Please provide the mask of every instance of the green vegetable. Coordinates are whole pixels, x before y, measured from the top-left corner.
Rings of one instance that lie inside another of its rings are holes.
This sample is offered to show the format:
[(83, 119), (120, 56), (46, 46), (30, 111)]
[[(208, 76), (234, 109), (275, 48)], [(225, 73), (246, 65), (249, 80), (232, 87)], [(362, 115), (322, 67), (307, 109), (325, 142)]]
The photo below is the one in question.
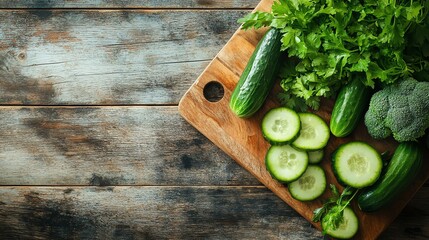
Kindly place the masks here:
[(267, 31), (256, 47), (243, 72), (232, 94), (230, 101), (230, 108), (237, 116), (245, 118), (253, 115), (262, 106), (272, 87), (276, 79), (275, 77), (278, 69), (278, 63), (280, 56), (281, 35), (279, 30), (272, 28)]
[(411, 141), (415, 141), (425, 134), (425, 130), (429, 128), (429, 116), (428, 112), (429, 106), (429, 82), (419, 82), (413, 79), (409, 78), (398, 83), (392, 84), (377, 92), (372, 96), (368, 110), (365, 115), (365, 124), (371, 136), (376, 139), (381, 139), (386, 138), (393, 134), (394, 139), (400, 142)]
[(349, 207), (345, 207), (343, 212), (343, 216), (344, 220), (340, 223), (339, 227), (335, 229), (329, 228), (329, 220), (325, 218), (322, 221), (322, 229), (326, 229), (326, 234), (336, 239), (349, 239), (353, 237), (357, 232), (359, 228), (359, 222), (357, 217), (353, 210)]
[(332, 112), (330, 123), (330, 129), (333, 135), (337, 137), (344, 137), (350, 134), (356, 127), (359, 122), (363, 117), (368, 106), (369, 101), (371, 97), (372, 89), (365, 86), (359, 78), (356, 78), (350, 82), (346, 85), (342, 87), (336, 99)]
[(283, 145), (288, 143), (296, 139), (299, 135), (301, 128), (301, 121), (299, 116), (294, 110), (284, 107), (278, 107), (270, 110), (265, 114), (262, 120), (261, 127), (264, 138), (273, 145)]
[(302, 201), (310, 201), (315, 199), (319, 197), (324, 193), (326, 186), (326, 176), (323, 168), (317, 165), (309, 165), (303, 175), (302, 175), (296, 180), (288, 184), (288, 189), (290, 193), (293, 198)]
[(356, 188), (363, 188), (374, 184), (380, 176), (383, 166), (381, 155), (372, 147), (366, 143), (357, 141), (352, 141), (341, 145), (335, 151), (332, 156), (332, 169), (339, 183)]
[(323, 159), (324, 155), (324, 149), (320, 149), (318, 150), (308, 151), (309, 163), (310, 164), (316, 164), (320, 163)]
[(270, 12), (255, 11), (238, 20), (244, 29), (257, 28), (268, 26), (279, 29), (282, 34), (282, 44), (281, 49), (286, 51), (292, 60), (285, 63), (281, 71), (282, 80), (281, 85), (285, 92), (280, 96), (288, 108), (303, 108), (309, 106), (316, 110), (319, 106), (321, 97), (330, 97), (336, 94), (338, 90), (350, 80), (362, 76), (363, 85), (373, 87), (378, 83), (386, 84), (395, 82), (404, 77), (413, 74), (425, 75), (429, 68), (429, 35), (427, 18), (429, 6), (429, 1), (422, 0), (408, 1), (350, 0), (346, 1), (318, 0), (276, 0)]
[(418, 174), (422, 165), (423, 152), (415, 142), (408, 142), (406, 143), (402, 143), (398, 146), (393, 155), (392, 158), (387, 167), (387, 171), (376, 184), (362, 191), (358, 198), (358, 204), (361, 210), (368, 212), (376, 211), (390, 203), (392, 201), (408, 187)]
[(288, 183), (297, 180), (306, 170), (308, 166), (308, 155), (306, 151), (300, 150), (294, 148), (289, 145), (272, 145), (267, 151), (265, 159), (265, 163), (267, 170), (273, 178), (283, 183)]
[[(427, 17), (419, 23), (414, 25), (409, 28), (406, 35), (406, 45), (404, 51), (404, 59), (409, 67), (413, 72), (412, 76), (419, 81), (428, 81), (429, 71), (429, 66), (428, 62), (429, 56), (429, 17)], [(422, 16), (426, 16), (429, 10), (428, 6), (429, 2), (427, 0), (424, 7), (422, 10)]]
[(330, 137), (330, 133), (329, 128), (325, 121), (321, 117), (314, 113), (307, 112), (305, 113), (298, 113), (301, 123), (301, 129), (298, 137), (290, 144), (294, 147), (300, 149), (312, 151), (313, 150), (318, 150), (324, 148), (327, 144)]
[[(342, 238), (336, 234), (340, 227), (344, 228), (346, 229), (345, 233), (349, 233), (343, 238), (351, 238), (357, 231), (358, 225), (357, 218), (353, 218), (355, 215), (353, 211), (349, 207), (350, 203), (357, 194), (358, 190), (351, 187), (350, 186), (346, 187), (340, 195), (335, 185), (331, 184), (330, 186), (332, 194), (330, 198), (326, 200), (322, 207), (318, 208), (314, 210), (313, 221), (316, 222), (322, 222), (322, 234), (330, 234), (335, 233), (333, 237)], [(347, 208), (347, 220), (345, 217), (345, 213), (344, 213)], [(351, 218), (353, 222), (348, 221)], [(350, 211), (352, 212), (350, 215)]]

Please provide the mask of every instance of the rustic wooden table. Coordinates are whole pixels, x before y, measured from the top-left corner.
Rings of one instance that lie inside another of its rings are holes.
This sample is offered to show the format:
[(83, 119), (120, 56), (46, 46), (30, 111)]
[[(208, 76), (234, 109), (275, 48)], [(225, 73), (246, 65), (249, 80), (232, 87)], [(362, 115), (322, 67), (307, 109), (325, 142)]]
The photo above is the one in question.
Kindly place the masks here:
[[(284, 239), (322, 239), (320, 232), (256, 180), (213, 144), (181, 118), (177, 110), (177, 104), (182, 96), (238, 27), (236, 20), (257, 6), (258, 0), (180, 0), (164, 1), (156, 0), (98, 1), (0, 0), (0, 235), (0, 239)], [(426, 184), (415, 196), (402, 213), (383, 235), (381, 239), (427, 239), (429, 235), (429, 184)]]

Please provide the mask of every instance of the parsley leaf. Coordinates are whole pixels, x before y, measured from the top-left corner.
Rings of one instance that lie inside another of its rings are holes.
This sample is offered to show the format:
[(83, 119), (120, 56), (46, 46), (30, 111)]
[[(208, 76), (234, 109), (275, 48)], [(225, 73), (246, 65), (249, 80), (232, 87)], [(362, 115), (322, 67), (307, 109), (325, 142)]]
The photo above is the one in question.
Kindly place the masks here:
[(263, 27), (270, 26), (271, 22), (273, 21), (273, 17), (272, 14), (265, 12), (260, 11), (256, 11), (247, 15), (242, 18), (238, 19), (238, 23), (242, 23), (242, 24), (241, 28), (245, 30), (253, 28), (257, 29)]
[(321, 97), (334, 97), (341, 87), (353, 78), (359, 77), (366, 86), (384, 85), (392, 83), (406, 76), (412, 76), (420, 80), (429, 81), (429, 51), (429, 1), (420, 0), (412, 1), (405, 1), (349, 0), (345, 1), (321, 0), (275, 0), (270, 12), (255, 11), (238, 20), (244, 29), (267, 27), (273, 27), (279, 29), (283, 35), (281, 40), (282, 44), (281, 51), (286, 51), (288, 56), (298, 61), (293, 64), (294, 71), (290, 70), (293, 66), (285, 64), (281, 74), (281, 85), (284, 91), (280, 96), (281, 100), (288, 106), (292, 106), (297, 109), (302, 109), (304, 104), (308, 107), (315, 109), (319, 107)]
[(313, 211), (313, 217), (312, 222), (319, 222), (323, 221), (328, 228), (323, 229), (323, 234), (325, 234), (328, 229), (336, 230), (344, 220), (343, 213), (345, 208), (349, 205), (352, 200), (357, 194), (358, 190), (350, 187), (346, 187), (340, 195), (337, 188), (332, 184), (330, 184), (330, 188), (333, 195), (325, 201), (322, 207), (318, 208)]

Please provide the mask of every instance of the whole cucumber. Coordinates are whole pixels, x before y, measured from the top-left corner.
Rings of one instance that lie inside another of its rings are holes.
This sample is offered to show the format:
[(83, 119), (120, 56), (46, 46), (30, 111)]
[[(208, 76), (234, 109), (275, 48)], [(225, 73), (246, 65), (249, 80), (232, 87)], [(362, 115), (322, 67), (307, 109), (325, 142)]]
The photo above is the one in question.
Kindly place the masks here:
[(371, 97), (372, 89), (369, 87), (365, 86), (359, 78), (355, 78), (347, 84), (341, 88), (340, 92), (339, 92), (332, 111), (330, 123), (330, 129), (332, 134), (337, 137), (344, 137), (348, 135), (355, 129), (359, 122), (362, 118), (368, 106)]
[(252, 116), (264, 103), (276, 80), (275, 76), (277, 72), (279, 59), (281, 54), (281, 40), (282, 34), (277, 28), (270, 28), (264, 35), (256, 47), (243, 72), (232, 94), (230, 101), (230, 109), (238, 116), (244, 118)]
[(417, 143), (413, 142), (403, 142), (397, 147), (387, 167), (386, 172), (377, 183), (366, 189), (358, 196), (358, 204), (361, 210), (367, 212), (371, 212), (376, 211), (387, 205), (406, 189), (416, 177), (421, 168), (423, 159), (423, 151)]

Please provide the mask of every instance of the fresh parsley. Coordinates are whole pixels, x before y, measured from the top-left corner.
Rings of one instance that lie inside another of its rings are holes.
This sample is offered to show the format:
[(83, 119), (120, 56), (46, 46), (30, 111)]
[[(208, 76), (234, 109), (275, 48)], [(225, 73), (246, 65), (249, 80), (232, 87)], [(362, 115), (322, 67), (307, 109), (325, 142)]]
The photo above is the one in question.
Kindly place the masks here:
[(319, 222), (324, 221), (326, 228), (322, 230), (324, 235), (328, 229), (336, 230), (344, 220), (343, 214), (344, 210), (350, 203), (357, 194), (358, 190), (351, 187), (347, 186), (340, 195), (338, 190), (334, 184), (330, 184), (330, 188), (332, 193), (331, 197), (327, 199), (323, 206), (314, 210), (314, 215), (312, 220), (315, 222)]
[(276, 0), (272, 6), (271, 12), (255, 11), (238, 20), (242, 25), (242, 29), (272, 27), (280, 29), (282, 33), (282, 51), (286, 51), (290, 59), (288, 63), (283, 65), (281, 72), (281, 85), (285, 93), (280, 95), (281, 100), (287, 106), (300, 110), (308, 106), (314, 109), (318, 109), (320, 104), (320, 98), (335, 96), (341, 86), (345, 85), (351, 78), (361, 78), (363, 83), (367, 86), (383, 85), (392, 83), (405, 76), (414, 75), (421, 76), (420, 80), (429, 81), (426, 76), (429, 72), (429, 21), (427, 17), (429, 9), (429, 1), (423, 0), (410, 1), (396, 0), (346, 0), (342, 1), (326, 0)]

